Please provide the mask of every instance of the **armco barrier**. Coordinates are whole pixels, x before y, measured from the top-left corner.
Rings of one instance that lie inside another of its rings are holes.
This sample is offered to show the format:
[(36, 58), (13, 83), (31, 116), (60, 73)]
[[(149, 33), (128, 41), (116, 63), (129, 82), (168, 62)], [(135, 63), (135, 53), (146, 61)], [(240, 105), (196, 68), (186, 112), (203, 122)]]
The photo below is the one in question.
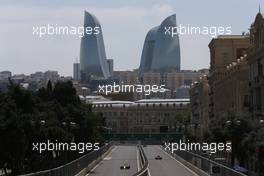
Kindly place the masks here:
[(205, 175), (216, 176), (246, 176), (245, 174), (235, 171), (235, 170), (216, 162), (204, 157), (188, 151), (181, 151), (179, 150), (172, 154), (170, 151), (165, 151), (170, 154), (186, 166), (188, 167), (195, 172), (200, 175), (207, 176)]
[(92, 166), (94, 165), (101, 160), (104, 155), (111, 147), (113, 143), (111, 142), (106, 145), (102, 147), (97, 151), (94, 151), (87, 154), (71, 162), (56, 168), (51, 169), (23, 175), (19, 175), (22, 176), (76, 176), (74, 175), (80, 176), (85, 175), (89, 169), (90, 168), (94, 167)]
[(142, 166), (141, 170), (134, 174), (133, 176), (148, 176), (148, 161), (143, 149), (141, 145), (138, 145), (139, 154), (141, 165)]

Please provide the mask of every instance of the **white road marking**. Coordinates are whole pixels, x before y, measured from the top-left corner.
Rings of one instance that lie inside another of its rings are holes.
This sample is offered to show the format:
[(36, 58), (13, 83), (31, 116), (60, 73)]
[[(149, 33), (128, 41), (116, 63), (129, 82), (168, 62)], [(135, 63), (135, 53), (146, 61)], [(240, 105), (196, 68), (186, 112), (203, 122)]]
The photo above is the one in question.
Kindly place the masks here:
[(139, 171), (140, 170), (139, 157), (139, 152), (137, 147), (136, 153), (137, 152), (136, 156), (137, 154), (137, 170)]
[[(89, 176), (91, 172), (93, 172), (102, 162), (101, 160), (95, 167), (91, 169), (89, 173), (86, 174), (86, 176)], [(116, 146), (114, 146), (114, 147), (109, 153), (103, 160), (106, 158), (109, 158), (113, 151), (116, 150)]]
[(148, 176), (151, 176), (149, 168), (148, 169)]
[(111, 157), (106, 157), (102, 160), (111, 160), (113, 158)]
[(183, 164), (176, 159), (172, 156), (163, 150), (159, 147), (158, 148), (171, 158), (173, 159), (182, 166), (194, 175), (196, 176), (200, 176), (198, 175), (193, 171)]

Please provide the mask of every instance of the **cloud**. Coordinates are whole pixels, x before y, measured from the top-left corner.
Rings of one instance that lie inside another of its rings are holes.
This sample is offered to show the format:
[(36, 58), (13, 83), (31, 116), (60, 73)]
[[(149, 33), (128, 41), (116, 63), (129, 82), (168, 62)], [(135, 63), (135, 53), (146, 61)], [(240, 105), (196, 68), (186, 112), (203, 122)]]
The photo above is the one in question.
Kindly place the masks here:
[(57, 21), (61, 20), (62, 21), (73, 22), (74, 20), (82, 18), (83, 11), (86, 10), (90, 12), (95, 14), (98, 18), (104, 21), (111, 23), (116, 23), (132, 21), (140, 21), (147, 17), (158, 19), (162, 18), (171, 13), (173, 13), (174, 10), (172, 6), (165, 4), (154, 4), (151, 8), (143, 7), (132, 7), (128, 6), (120, 7), (91, 7), (87, 8), (80, 6), (52, 8), (54, 7), (43, 7), (35, 6), (31, 7), (19, 6), (0, 6), (0, 22), (19, 23), (26, 23), (24, 22), (33, 23), (45, 23)]
[(115, 68), (120, 69), (130, 69), (137, 68), (139, 65), (142, 47), (145, 36), (149, 28), (158, 25), (166, 16), (171, 15), (174, 11), (172, 6), (165, 4), (155, 4), (150, 7), (134, 7), (129, 6), (117, 7), (97, 7), (95, 6), (87, 8), (80, 6), (69, 7), (65, 6), (55, 8), (51, 7), (29, 6), (0, 6), (0, 23), (4, 25), (0, 30), (0, 39), (6, 43), (0, 48), (1, 65), (0, 70), (9, 69), (15, 72), (21, 72), (30, 73), (38, 70), (57, 69), (61, 74), (71, 75), (72, 71), (72, 63), (79, 54), (80, 39), (77, 37), (67, 37), (55, 36), (39, 39), (32, 35), (32, 26), (49, 24), (68, 25), (80, 26), (83, 25), (83, 12), (86, 10), (94, 14), (99, 20), (102, 26), (108, 58), (115, 58)]
[[(83, 26), (83, 20), (84, 10), (91, 12), (98, 18), (102, 26), (107, 57), (114, 60), (115, 70), (131, 70), (139, 67), (142, 49), (145, 37), (149, 29), (160, 24), (166, 17), (176, 12), (173, 6), (166, 4), (154, 4), (150, 7), (128, 6), (115, 7), (81, 6), (75, 6), (71, 7), (67, 6), (58, 7), (24, 6), (0, 6), (0, 23), (2, 24), (0, 30), (0, 57), (1, 59), (0, 70), (10, 70), (16, 73), (31, 73), (37, 71), (54, 70), (58, 70), (61, 75), (72, 75), (72, 65), (79, 56), (80, 40), (79, 36), (55, 36), (45, 37), (40, 39), (32, 35), (32, 27), (40, 25), (53, 24), (75, 26)], [(195, 69), (203, 67), (204, 63), (208, 63), (208, 53), (207, 44), (210, 40), (199, 40), (199, 38), (187, 38), (184, 36), (180, 37), (183, 68), (191, 69)]]

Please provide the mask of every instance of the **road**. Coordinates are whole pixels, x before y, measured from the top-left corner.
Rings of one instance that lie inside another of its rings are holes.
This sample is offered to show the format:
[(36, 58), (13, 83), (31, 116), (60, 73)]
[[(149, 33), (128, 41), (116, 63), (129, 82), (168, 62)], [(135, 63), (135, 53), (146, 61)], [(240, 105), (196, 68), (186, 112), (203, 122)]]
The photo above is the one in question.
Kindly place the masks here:
[[(198, 175), (176, 160), (168, 154), (162, 150), (160, 146), (149, 145), (143, 148), (148, 159), (149, 163), (149, 175), (152, 176), (198, 176)], [(162, 160), (155, 160), (155, 158), (158, 154), (159, 155), (162, 157)]]
[[(137, 147), (132, 145), (133, 146), (118, 145), (120, 146), (114, 146), (114, 147), (106, 157), (94, 168), (85, 176), (130, 176), (137, 172), (138, 170), (139, 164)], [(124, 164), (125, 163), (129, 164), (131, 168), (127, 170), (122, 170), (121, 171), (120, 166)]]

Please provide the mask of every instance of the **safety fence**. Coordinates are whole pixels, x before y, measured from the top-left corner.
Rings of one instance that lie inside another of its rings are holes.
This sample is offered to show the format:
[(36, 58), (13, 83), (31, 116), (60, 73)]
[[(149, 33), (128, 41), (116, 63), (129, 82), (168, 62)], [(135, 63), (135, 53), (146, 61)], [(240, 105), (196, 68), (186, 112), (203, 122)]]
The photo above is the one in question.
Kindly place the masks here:
[(170, 154), (174, 157), (179, 160), (182, 160), (183, 163), (186, 162), (185, 165), (191, 169), (197, 172), (202, 172), (202, 175), (219, 176), (246, 176), (246, 175), (235, 170), (226, 166), (209, 159), (197, 154), (193, 153), (189, 151), (182, 151), (178, 150), (173, 153), (171, 151), (167, 150), (166, 152)]
[(37, 172), (24, 175), (19, 175), (22, 176), (73, 176), (78, 174), (90, 164), (95, 161), (99, 158), (103, 156), (110, 148), (113, 144), (114, 143), (110, 142), (96, 151), (93, 151), (71, 162), (61, 166), (51, 169)]

